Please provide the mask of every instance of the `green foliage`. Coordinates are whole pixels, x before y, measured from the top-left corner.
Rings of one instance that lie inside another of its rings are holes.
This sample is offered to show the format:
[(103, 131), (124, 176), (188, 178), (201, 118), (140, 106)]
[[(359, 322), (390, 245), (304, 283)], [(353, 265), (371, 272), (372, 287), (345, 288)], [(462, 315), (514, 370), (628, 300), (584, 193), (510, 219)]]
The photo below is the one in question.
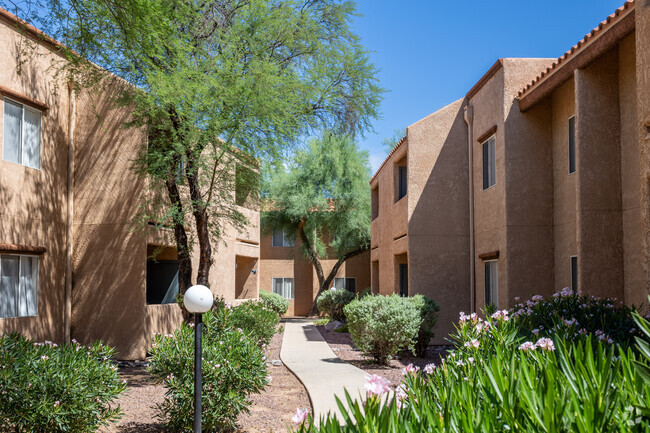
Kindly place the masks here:
[(262, 289), (259, 293), (260, 298), (265, 302), (268, 307), (272, 309), (280, 316), (286, 314), (290, 304), (289, 300), (275, 293), (263, 290)]
[[(279, 317), (276, 312), (266, 302), (251, 300), (230, 309), (229, 320), (229, 325), (235, 328), (243, 329), (253, 340), (258, 342), (258, 344), (263, 345), (269, 344), (276, 331), (276, 328), (279, 322)], [(225, 304), (221, 305), (217, 304), (216, 309), (225, 308)]]
[[(250, 405), (249, 395), (262, 391), (268, 382), (264, 355), (257, 338), (254, 334), (237, 328), (233, 323), (233, 309), (221, 303), (217, 308), (203, 315), (204, 323), (202, 344), (203, 356), (203, 381), (202, 418), (203, 428), (207, 431), (221, 431), (234, 429), (237, 417), (242, 412), (247, 412)], [(174, 431), (192, 431), (193, 422), (194, 380), (194, 331), (193, 327), (184, 323), (173, 335), (154, 335), (151, 352), (152, 356), (149, 370), (152, 375), (163, 382), (167, 388), (164, 402), (158, 406), (160, 417), (166, 421), (168, 427)]]
[(421, 324), (418, 333), (415, 346), (415, 356), (422, 357), (426, 356), (427, 349), (430, 341), (434, 336), (434, 329), (437, 319), (437, 314), (440, 308), (435, 301), (427, 297), (418, 294), (409, 299), (414, 303), (419, 313)]
[[(638, 376), (642, 378), (643, 382), (646, 386), (650, 386), (650, 322), (641, 316), (635, 311), (633, 314), (633, 318), (638, 327), (645, 338), (636, 337), (637, 346), (643, 361), (634, 361), (633, 366)], [(646, 399), (642, 401), (635, 402), (637, 407), (646, 417), (650, 417), (650, 399)], [(650, 312), (645, 316), (650, 318)], [(648, 300), (650, 301), (650, 296)]]
[(389, 154), (397, 145), (407, 134), (407, 128), (403, 128), (395, 129), (393, 136), (382, 139), (382, 144), (387, 154)]
[(313, 321), (314, 325), (319, 326), (323, 326), (327, 324), (331, 321), (330, 318), (326, 317), (324, 318), (323, 318), (316, 320)]
[(317, 306), (320, 313), (325, 314), (332, 320), (343, 322), (346, 322), (346, 317), (344, 313), (344, 307), (350, 303), (351, 301), (355, 299), (355, 294), (350, 291), (343, 289), (330, 289), (322, 292), (317, 299)]
[(50, 342), (36, 343), (13, 332), (0, 337), (0, 431), (22, 432), (95, 432), (100, 427), (118, 419), (121, 415), (120, 408), (113, 403), (126, 388), (111, 360), (115, 350), (100, 343), (93, 343), (89, 346), (81, 346), (75, 342), (59, 346)]
[(530, 299), (516, 305), (510, 311), (510, 315), (515, 319), (523, 337), (529, 338), (545, 336), (560, 335), (567, 340), (583, 339), (590, 335), (610, 344), (618, 343), (624, 347), (632, 347), (635, 342), (634, 338), (641, 335), (641, 331), (635, 325), (632, 315), (632, 310), (612, 297), (603, 299), (593, 296), (573, 293), (570, 289), (566, 288), (550, 297), (534, 296)]
[(407, 348), (413, 351), (422, 320), (420, 316), (420, 311), (414, 302), (410, 299), (393, 294), (389, 296), (367, 296), (363, 298), (354, 300), (344, 308), (344, 311), (351, 336), (356, 346), (367, 355), (373, 357), (379, 364), (386, 364), (398, 351)]
[(644, 382), (634, 366), (638, 364), (647, 366), (649, 361), (638, 358), (632, 349), (615, 348), (590, 336), (582, 340), (568, 342), (559, 334), (553, 335), (553, 340), (538, 339), (536, 343), (523, 341), (515, 321), (501, 311), (483, 321), (476, 315), (462, 315), (454, 338), (458, 342), (455, 349), (440, 366), (429, 365), (421, 372), (407, 373), (395, 396), (385, 403), (377, 396), (370, 396), (365, 404), (346, 396), (346, 404), (339, 401), (344, 423), (331, 417), (321, 420), (318, 428), (311, 418), (297, 429), (302, 433), (380, 432), (385, 433), (410, 432), (547, 432), (551, 433), (588, 432), (650, 432), (650, 420), (637, 406), (650, 402), (650, 384)]

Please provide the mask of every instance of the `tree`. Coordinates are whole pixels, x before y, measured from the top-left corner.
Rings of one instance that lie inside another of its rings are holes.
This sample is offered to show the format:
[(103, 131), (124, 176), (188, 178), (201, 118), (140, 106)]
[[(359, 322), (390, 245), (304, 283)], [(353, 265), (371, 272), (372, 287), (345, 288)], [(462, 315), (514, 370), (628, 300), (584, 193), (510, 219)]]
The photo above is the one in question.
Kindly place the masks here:
[[(268, 200), (267, 208), (262, 214), (262, 227), (267, 231), (277, 228), (296, 230), (302, 242), (302, 251), (315, 268), (320, 288), (311, 308), (310, 314), (316, 314), (316, 299), (322, 291), (328, 289), (342, 264), (348, 259), (369, 250), (370, 244), (370, 171), (367, 152), (361, 151), (353, 140), (348, 136), (325, 132), (321, 138), (310, 140), (306, 149), (297, 152), (286, 169), (278, 168), (265, 184), (265, 195)], [(330, 273), (325, 275), (320, 260), (333, 257), (337, 260)]]
[[(116, 97), (116, 104), (133, 108), (133, 119), (125, 127), (146, 129), (147, 134), (133, 167), (160, 193), (152, 214), (141, 217), (145, 222), (154, 218), (162, 224), (173, 227), (179, 262), (179, 285), (182, 294), (190, 286), (192, 277), (191, 246), (195, 237), (200, 251), (196, 283), (208, 285), (212, 258), (212, 246), (228, 223), (238, 226), (244, 223), (243, 215), (238, 211), (236, 194), (232, 194), (232, 183), (239, 181), (232, 164), (256, 165), (250, 158), (273, 159), (295, 144), (300, 137), (326, 126), (354, 136), (368, 129), (377, 112), (383, 90), (377, 85), (376, 72), (358, 38), (350, 29), (350, 21), (355, 12), (355, 3), (332, 0), (104, 0), (51, 0), (46, 8), (39, 8), (39, 0), (26, 0), (18, 3), (30, 22), (62, 42), (66, 48), (59, 48), (66, 61), (56, 66), (57, 74), (73, 82), (78, 89), (97, 89), (117, 76), (129, 82)], [(242, 176), (250, 179), (249, 190), (255, 190), (256, 176)], [(13, 10), (14, 1), (0, 3)]]
[(382, 139), (382, 143), (387, 154), (389, 154), (406, 135), (408, 129), (404, 128), (400, 128), (394, 130), (393, 136)]

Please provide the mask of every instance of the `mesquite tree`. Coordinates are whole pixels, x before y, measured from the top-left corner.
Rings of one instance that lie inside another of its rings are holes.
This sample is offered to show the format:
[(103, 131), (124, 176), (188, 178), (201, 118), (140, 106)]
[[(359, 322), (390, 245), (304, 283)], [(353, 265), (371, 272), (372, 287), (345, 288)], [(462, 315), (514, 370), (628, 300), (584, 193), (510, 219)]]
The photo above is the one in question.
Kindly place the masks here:
[[(349, 24), (356, 11), (354, 2), (327, 0), (51, 0), (43, 7), (38, 0), (8, 1), (0, 0), (1, 4), (63, 43), (68, 48), (59, 48), (66, 60), (55, 67), (81, 90), (100, 89), (102, 84), (116, 75), (130, 83), (116, 98), (116, 105), (133, 107), (133, 118), (125, 127), (145, 129), (147, 133), (133, 166), (164, 199), (155, 206), (142, 206), (152, 214), (142, 216), (143, 221), (155, 220), (172, 228), (178, 252), (180, 293), (192, 284), (191, 248), (195, 239), (200, 252), (195, 283), (208, 285), (212, 258), (212, 247), (228, 224), (239, 225), (245, 223), (232, 192), (233, 166), (248, 155), (259, 160), (271, 159), (286, 153), (300, 138), (322, 128), (331, 128), (353, 135), (367, 130), (378, 109), (382, 92), (375, 77), (376, 70)], [(248, 189), (255, 190), (255, 176), (247, 176), (252, 180)], [(255, 163), (248, 160), (246, 164), (255, 170)]]
[[(305, 256), (314, 266), (318, 279), (319, 289), (311, 308), (310, 315), (317, 314), (316, 299), (321, 292), (329, 288), (342, 264), (348, 259), (369, 250), (370, 244), (371, 205), (369, 180), (370, 172), (367, 152), (361, 151), (351, 137), (325, 132), (320, 139), (311, 139), (306, 149), (299, 151), (285, 167), (278, 167), (267, 179), (264, 187), (267, 204), (262, 216), (262, 226), (267, 232), (277, 227), (291, 231), (296, 230), (302, 242), (302, 249)], [(321, 263), (322, 259), (336, 259), (335, 264), (329, 274), (325, 275)]]

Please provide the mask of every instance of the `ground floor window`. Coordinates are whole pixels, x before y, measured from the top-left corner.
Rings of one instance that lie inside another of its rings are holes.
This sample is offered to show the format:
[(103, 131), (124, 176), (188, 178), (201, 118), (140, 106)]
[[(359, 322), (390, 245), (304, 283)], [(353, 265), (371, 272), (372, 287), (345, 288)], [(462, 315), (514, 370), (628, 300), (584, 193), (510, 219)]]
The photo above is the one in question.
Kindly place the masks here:
[(408, 264), (399, 264), (399, 290), (400, 296), (408, 296)]
[(176, 302), (176, 297), (179, 292), (179, 285), (178, 281), (179, 275), (179, 269), (178, 260), (147, 260), (146, 292), (147, 304), (170, 304)]
[(0, 255), (0, 318), (37, 316), (38, 294), (38, 257), (22, 255)]
[(570, 257), (571, 279), (571, 288), (574, 293), (576, 293), (578, 288), (578, 260), (577, 256), (572, 256)]
[(294, 299), (294, 278), (273, 278), (273, 292), (287, 299)]
[(486, 306), (490, 304), (497, 308), (498, 308), (498, 261), (494, 260), (489, 261), (485, 261), (484, 264), (485, 276), (484, 280), (485, 296), (485, 304)]
[(353, 293), (357, 292), (356, 291), (356, 278), (347, 278), (340, 277), (342, 278), (335, 278), (334, 281), (334, 287), (337, 289), (345, 289)]

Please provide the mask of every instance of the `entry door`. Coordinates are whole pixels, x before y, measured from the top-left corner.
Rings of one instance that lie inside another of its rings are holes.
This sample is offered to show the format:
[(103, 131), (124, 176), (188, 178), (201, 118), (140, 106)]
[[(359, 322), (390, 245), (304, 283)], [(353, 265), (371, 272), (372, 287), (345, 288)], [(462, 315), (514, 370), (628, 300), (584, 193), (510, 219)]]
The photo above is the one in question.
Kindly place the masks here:
[(399, 290), (400, 296), (408, 296), (408, 264), (399, 264)]

